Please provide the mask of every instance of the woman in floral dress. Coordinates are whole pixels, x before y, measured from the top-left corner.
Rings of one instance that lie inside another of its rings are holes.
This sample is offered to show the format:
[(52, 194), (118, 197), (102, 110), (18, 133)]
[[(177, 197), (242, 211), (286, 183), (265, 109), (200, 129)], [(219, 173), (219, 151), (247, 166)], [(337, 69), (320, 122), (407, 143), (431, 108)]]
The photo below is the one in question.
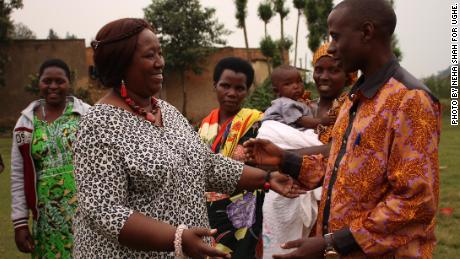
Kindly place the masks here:
[[(219, 61), (214, 70), (214, 84), (219, 104), (219, 108), (212, 111), (203, 121), (199, 130), (200, 138), (215, 152), (239, 161), (244, 161), (242, 143), (251, 138), (256, 137), (263, 113), (257, 110), (242, 108), (242, 104), (248, 93), (254, 77), (254, 70), (248, 62), (232, 56)], [(262, 208), (265, 192), (259, 189), (251, 192), (246, 191), (235, 193), (231, 196), (213, 192), (206, 193), (208, 214), (211, 227), (217, 229), (217, 233), (214, 235), (216, 248), (232, 254), (232, 258), (256, 258), (256, 249), (262, 230)]]
[[(23, 112), (16, 125), (14, 132), (12, 155), (12, 217), (15, 229), (15, 239), (17, 247), (21, 252), (32, 253), (32, 258), (71, 258), (73, 244), (72, 219), (77, 207), (76, 187), (74, 179), (71, 148), (76, 136), (80, 116), (88, 109), (89, 105), (74, 97), (68, 96), (70, 88), (70, 71), (68, 67), (63, 61), (56, 59), (45, 61), (41, 66), (39, 72), (39, 90), (43, 99), (32, 102)], [(28, 227), (29, 211), (32, 211), (33, 223), (31, 235)]]

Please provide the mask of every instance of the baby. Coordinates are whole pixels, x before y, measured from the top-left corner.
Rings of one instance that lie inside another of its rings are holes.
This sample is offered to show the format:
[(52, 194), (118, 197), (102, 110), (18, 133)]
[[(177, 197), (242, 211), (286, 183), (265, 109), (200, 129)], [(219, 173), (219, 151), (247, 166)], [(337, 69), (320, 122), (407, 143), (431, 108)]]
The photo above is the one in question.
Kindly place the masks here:
[[(264, 113), (264, 118), (258, 132), (257, 138), (268, 139), (281, 148), (287, 150), (298, 149), (322, 145), (314, 129), (320, 124), (334, 124), (335, 118), (327, 115), (323, 118), (315, 118), (316, 109), (299, 100), (304, 93), (303, 83), (299, 72), (293, 66), (283, 65), (274, 69), (272, 73), (272, 86), (278, 97)], [(293, 199), (283, 197), (273, 192), (268, 192), (265, 196), (263, 207), (263, 226), (264, 258), (270, 258), (274, 254), (287, 252), (280, 249), (280, 244), (308, 236), (315, 222), (318, 209), (317, 202), (321, 195), (321, 189), (316, 189)]]
[(288, 65), (281, 65), (273, 70), (271, 77), (273, 89), (278, 96), (278, 98), (272, 101), (271, 106), (265, 111), (263, 121), (273, 120), (293, 127), (299, 130), (312, 129), (316, 129), (319, 124), (326, 126), (334, 124), (336, 118), (333, 116), (327, 116), (318, 118), (314, 116), (317, 111), (303, 102), (298, 101), (304, 93), (303, 82), (300, 74), (295, 67)]

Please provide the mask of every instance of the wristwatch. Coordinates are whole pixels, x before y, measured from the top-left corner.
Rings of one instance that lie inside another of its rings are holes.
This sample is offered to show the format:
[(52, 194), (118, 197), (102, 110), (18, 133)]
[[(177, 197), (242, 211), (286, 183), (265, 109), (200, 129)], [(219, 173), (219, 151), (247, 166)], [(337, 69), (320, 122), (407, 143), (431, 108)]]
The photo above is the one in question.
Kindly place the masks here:
[(335, 249), (333, 243), (334, 245), (333, 233), (328, 233), (324, 235), (324, 237), (326, 244), (325, 252), (324, 253), (324, 257), (330, 259), (338, 259), (340, 256), (338, 252)]

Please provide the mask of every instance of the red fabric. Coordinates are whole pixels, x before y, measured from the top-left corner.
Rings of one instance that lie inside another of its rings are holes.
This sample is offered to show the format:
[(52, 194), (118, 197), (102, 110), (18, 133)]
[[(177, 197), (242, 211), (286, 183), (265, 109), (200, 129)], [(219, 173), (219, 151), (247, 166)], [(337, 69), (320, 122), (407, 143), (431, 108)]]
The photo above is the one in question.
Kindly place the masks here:
[(37, 201), (36, 196), (36, 192), (35, 171), (33, 161), (30, 154), (30, 148), (31, 148), (30, 144), (23, 144), (18, 147), (22, 157), (23, 157), (24, 184), (24, 189), (26, 200), (28, 207), (32, 210), (33, 218), (37, 220), (38, 212), (36, 206)]
[(218, 145), (221, 141), (227, 127), (229, 123), (233, 121), (234, 116), (230, 117), (232, 118), (227, 119), (221, 126), (217, 136), (216, 137), (213, 144), (212, 143), (212, 148), (211, 148), (214, 153), (216, 153), (216, 149)]

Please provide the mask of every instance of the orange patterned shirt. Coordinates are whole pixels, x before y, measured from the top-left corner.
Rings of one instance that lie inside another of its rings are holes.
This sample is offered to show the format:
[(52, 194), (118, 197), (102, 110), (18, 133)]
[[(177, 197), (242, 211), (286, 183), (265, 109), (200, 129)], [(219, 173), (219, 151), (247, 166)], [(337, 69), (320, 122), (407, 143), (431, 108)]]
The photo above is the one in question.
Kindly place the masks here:
[(309, 188), (314, 188), (323, 183), (323, 191), (318, 218), (317, 236), (346, 229), (351, 234), (361, 251), (348, 254), (350, 258), (362, 257), (364, 252), (367, 257), (387, 258), (385, 257), (431, 258), (435, 242), (434, 229), (439, 193), (439, 176), (438, 147), (440, 135), (440, 105), (436, 98), (431, 95), (428, 89), (401, 67), (396, 60), (392, 60), (382, 69), (366, 80), (362, 77), (351, 91), (340, 111), (332, 135), (332, 147), (327, 161), (320, 155), (304, 156), (298, 179)]

